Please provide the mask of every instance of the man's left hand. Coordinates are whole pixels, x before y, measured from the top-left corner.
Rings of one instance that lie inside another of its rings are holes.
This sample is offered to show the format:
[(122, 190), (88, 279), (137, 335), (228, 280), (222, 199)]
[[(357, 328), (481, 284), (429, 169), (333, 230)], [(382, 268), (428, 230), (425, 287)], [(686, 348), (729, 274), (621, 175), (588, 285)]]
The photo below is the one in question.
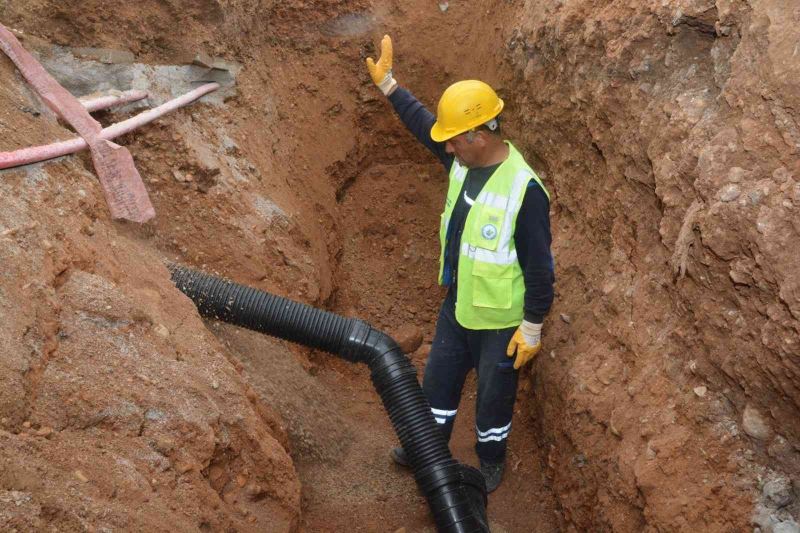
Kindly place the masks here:
[(520, 368), (534, 358), (541, 348), (541, 336), (542, 324), (537, 324), (523, 320), (522, 324), (517, 329), (507, 347), (507, 357), (513, 357), (516, 351), (517, 356), (514, 362), (514, 369)]

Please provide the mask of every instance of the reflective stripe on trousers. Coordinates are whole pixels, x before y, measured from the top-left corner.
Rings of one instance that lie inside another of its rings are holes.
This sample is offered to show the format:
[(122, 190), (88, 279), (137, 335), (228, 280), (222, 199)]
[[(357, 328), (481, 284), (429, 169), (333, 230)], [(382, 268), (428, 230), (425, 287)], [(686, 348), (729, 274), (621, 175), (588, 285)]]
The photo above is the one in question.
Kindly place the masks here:
[(454, 296), (450, 290), (440, 310), (433, 342), (423, 378), (423, 388), (431, 406), (435, 418), (446, 437), (450, 438), (458, 409), (466, 376), (471, 369), (476, 369), (478, 374), (478, 387), (476, 399), (476, 452), (482, 460), (490, 462), (501, 462), (505, 456), (518, 380), (518, 371), (513, 369), (513, 359), (506, 356), (506, 347), (516, 327), (497, 330), (469, 330), (459, 325), (455, 319)]

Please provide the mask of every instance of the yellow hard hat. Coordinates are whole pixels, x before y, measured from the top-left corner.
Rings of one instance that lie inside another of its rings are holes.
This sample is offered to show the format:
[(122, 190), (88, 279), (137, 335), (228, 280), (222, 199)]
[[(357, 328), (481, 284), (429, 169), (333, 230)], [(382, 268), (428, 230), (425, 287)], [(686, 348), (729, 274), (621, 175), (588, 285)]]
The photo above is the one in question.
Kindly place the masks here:
[(442, 142), (479, 126), (493, 119), (502, 111), (504, 103), (490, 86), (482, 81), (474, 80), (464, 80), (453, 84), (445, 90), (438, 103), (437, 120), (433, 126), (430, 134), (432, 139), (437, 142)]

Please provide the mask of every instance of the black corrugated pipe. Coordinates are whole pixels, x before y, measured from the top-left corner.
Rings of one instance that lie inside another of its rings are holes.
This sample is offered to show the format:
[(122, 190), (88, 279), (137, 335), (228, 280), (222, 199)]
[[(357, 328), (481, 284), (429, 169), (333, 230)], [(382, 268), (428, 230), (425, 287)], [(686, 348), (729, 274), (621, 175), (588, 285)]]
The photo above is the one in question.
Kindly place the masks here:
[(453, 459), (446, 442), (435, 421), (417, 378), (415, 367), (393, 339), (361, 320), (344, 317), (256, 289), (170, 263), (171, 278), (179, 289), (192, 299), (202, 315), (332, 353), (353, 362), (365, 362), (371, 370), (371, 378), (411, 464), (418, 485), (429, 503), (438, 531), (450, 533), (489, 532), (486, 514), (487, 497), (484, 478), (479, 471)]

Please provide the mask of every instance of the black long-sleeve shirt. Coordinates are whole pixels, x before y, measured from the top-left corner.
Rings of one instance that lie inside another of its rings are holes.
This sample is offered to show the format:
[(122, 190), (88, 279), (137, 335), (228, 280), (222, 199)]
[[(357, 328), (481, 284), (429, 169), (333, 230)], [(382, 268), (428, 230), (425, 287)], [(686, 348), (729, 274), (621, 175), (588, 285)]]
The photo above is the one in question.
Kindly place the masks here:
[[(517, 216), (514, 237), (515, 245), (525, 284), (525, 301), (524, 306), (525, 320), (540, 324), (551, 307), (554, 296), (554, 263), (550, 249), (551, 241), (549, 214), (549, 201), (545, 192), (535, 180), (530, 180)], [(461, 192), (452, 213), (446, 240), (444, 272), (444, 283), (455, 289), (457, 264), (463, 230), (470, 206), (464, 198), (464, 191), (471, 200), (476, 198), (489, 178), (499, 165), (469, 169)], [(436, 118), (408, 90), (399, 87), (388, 97), (399, 117), (411, 133), (440, 160), (448, 173), (454, 161), (454, 155), (446, 153), (445, 142), (437, 143), (429, 135)]]

